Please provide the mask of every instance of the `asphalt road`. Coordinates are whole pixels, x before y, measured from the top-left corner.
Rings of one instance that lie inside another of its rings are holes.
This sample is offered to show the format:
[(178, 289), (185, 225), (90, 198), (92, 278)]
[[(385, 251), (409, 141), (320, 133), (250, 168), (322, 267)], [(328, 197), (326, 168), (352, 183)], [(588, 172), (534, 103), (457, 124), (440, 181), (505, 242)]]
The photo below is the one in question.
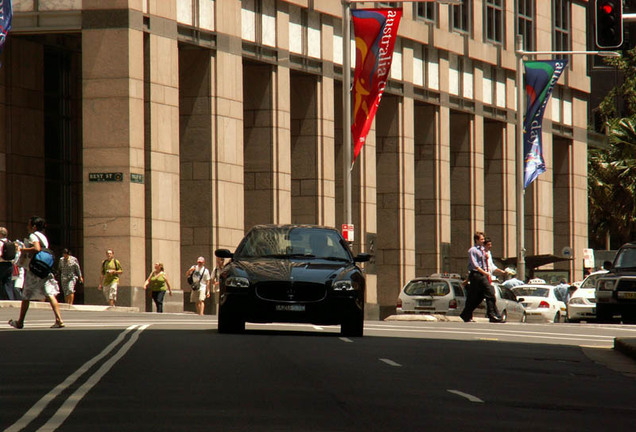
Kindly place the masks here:
[[(0, 430), (121, 431), (400, 431), (523, 431), (527, 430), (590, 431), (594, 430), (633, 431), (636, 422), (634, 361), (610, 350), (614, 336), (636, 336), (634, 326), (366, 322), (364, 338), (341, 338), (336, 327), (272, 325), (250, 326), (244, 335), (218, 335), (214, 318), (190, 315), (64, 312), (68, 328), (53, 330), (51, 310), (31, 310), (24, 330), (1, 326), (2, 366), (0, 374)], [(17, 314), (17, 310), (0, 310), (2, 323)], [(623, 360), (624, 369), (619, 372), (613, 365)]]

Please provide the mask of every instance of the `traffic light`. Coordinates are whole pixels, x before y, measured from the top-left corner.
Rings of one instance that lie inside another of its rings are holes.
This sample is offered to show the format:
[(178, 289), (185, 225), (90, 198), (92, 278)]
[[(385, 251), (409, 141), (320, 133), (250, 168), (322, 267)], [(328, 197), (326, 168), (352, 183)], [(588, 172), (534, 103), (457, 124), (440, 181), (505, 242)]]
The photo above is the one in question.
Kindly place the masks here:
[(622, 0), (596, 0), (595, 15), (595, 24), (596, 46), (600, 49), (612, 49), (620, 47), (623, 43), (623, 7)]

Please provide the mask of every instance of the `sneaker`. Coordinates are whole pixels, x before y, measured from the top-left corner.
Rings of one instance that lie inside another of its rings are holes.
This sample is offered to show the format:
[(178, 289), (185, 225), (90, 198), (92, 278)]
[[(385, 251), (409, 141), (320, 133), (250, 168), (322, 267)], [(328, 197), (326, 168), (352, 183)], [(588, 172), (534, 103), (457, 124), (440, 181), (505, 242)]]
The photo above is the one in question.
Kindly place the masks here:
[(56, 323), (52, 325), (51, 328), (64, 328), (65, 326), (66, 325), (62, 322), (54, 322)]
[(8, 321), (8, 324), (13, 327), (17, 329), (22, 329), (23, 327), (23, 323), (21, 323), (18, 321), (12, 319)]

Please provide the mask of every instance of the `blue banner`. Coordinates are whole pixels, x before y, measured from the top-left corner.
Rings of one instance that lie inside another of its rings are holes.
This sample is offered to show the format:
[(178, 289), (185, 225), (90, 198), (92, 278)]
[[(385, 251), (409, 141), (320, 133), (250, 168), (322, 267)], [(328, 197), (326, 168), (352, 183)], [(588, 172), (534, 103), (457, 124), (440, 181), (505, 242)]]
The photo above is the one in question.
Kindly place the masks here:
[(527, 105), (523, 134), (524, 138), (524, 188), (528, 187), (539, 175), (546, 171), (542, 150), (542, 122), (545, 108), (553, 89), (567, 64), (566, 58), (561, 60), (539, 61), (524, 62), (526, 83)]
[(0, 0), (0, 54), (1, 54), (5, 44), (7, 35), (11, 28), (13, 12), (12, 8), (12, 4), (11, 0)]

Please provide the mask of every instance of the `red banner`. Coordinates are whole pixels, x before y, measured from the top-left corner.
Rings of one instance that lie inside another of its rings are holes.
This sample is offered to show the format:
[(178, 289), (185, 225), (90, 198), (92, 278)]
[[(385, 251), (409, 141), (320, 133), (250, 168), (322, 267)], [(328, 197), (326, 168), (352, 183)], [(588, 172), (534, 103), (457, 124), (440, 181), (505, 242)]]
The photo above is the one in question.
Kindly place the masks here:
[(390, 72), (394, 47), (397, 36), (399, 23), (402, 15), (402, 9), (360, 9), (352, 11), (356, 48), (356, 62), (353, 87), (353, 110), (352, 135), (354, 146), (354, 162), (364, 144), (388, 80)]

